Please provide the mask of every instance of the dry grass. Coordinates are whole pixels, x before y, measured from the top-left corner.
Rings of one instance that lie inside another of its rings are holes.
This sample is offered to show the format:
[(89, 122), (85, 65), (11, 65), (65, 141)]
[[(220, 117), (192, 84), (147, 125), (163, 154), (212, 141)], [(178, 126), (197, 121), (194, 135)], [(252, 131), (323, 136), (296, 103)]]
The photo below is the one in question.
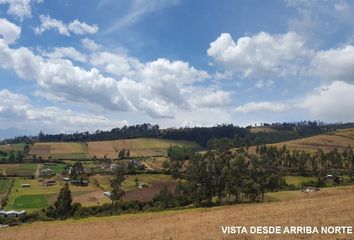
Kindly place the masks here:
[(161, 139), (138, 138), (138, 139), (119, 140), (111, 141), (106, 141), (88, 142), (88, 151), (89, 157), (95, 156), (102, 159), (105, 155), (109, 158), (117, 159), (118, 152), (122, 149), (130, 150), (130, 157), (138, 157), (161, 156), (165, 156), (168, 148), (173, 145), (177, 145), (180, 146), (185, 145), (193, 147), (198, 147), (197, 143), (186, 141), (163, 140)]
[(47, 158), (50, 156), (54, 158), (67, 159), (78, 159), (85, 158), (86, 156), (86, 150), (84, 144), (80, 143), (70, 143), (52, 142), (48, 142), (46, 143), (35, 143), (31, 148), (29, 154), (31, 155), (35, 154), (38, 157)]
[(114, 240), (118, 239), (135, 240), (149, 239), (162, 240), (167, 239), (171, 240), (176, 239), (180, 240), (187, 239), (302, 239), (352, 239), (354, 235), (222, 235), (221, 226), (342, 226), (352, 226), (354, 222), (354, 187), (342, 187), (340, 188), (325, 189), (319, 193), (307, 194), (301, 199), (261, 204), (248, 204), (209, 209), (198, 209), (182, 211), (172, 211), (131, 215), (124, 215), (116, 217), (94, 218), (79, 220), (71, 220), (60, 222), (42, 222), (0, 230), (0, 239), (5, 240), (40, 239), (51, 239), (84, 240), (97, 239)]
[[(280, 148), (286, 145), (289, 150), (296, 150), (301, 151), (303, 150), (307, 152), (314, 153), (318, 151), (318, 149), (322, 149), (324, 152), (328, 152), (336, 148), (341, 152), (349, 146), (354, 147), (354, 137), (352, 138), (349, 136), (354, 136), (354, 129), (349, 129), (346, 131), (340, 131), (329, 134), (318, 135), (316, 136), (300, 139), (272, 144), (267, 144)], [(250, 147), (249, 152), (255, 154), (255, 147)]]

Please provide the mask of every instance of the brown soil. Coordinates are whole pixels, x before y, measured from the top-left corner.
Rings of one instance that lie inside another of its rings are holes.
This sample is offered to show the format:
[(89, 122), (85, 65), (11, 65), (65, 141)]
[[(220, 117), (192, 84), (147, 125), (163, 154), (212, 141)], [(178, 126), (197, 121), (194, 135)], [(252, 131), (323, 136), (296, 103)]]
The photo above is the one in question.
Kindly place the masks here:
[(177, 183), (176, 181), (169, 181), (167, 182), (159, 182), (153, 183), (153, 184), (146, 188), (138, 189), (126, 192), (124, 198), (126, 200), (137, 200), (145, 202), (147, 201), (151, 201), (155, 195), (159, 193), (161, 189), (166, 185), (168, 189), (173, 192), (175, 190)]

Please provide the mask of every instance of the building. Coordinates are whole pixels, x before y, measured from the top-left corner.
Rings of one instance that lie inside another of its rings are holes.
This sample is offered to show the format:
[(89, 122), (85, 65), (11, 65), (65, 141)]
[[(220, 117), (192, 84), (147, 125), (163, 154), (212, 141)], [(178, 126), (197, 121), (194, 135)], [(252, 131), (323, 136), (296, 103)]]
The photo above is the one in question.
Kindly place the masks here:
[(6, 218), (8, 218), (21, 217), (26, 215), (26, 211), (22, 210), (24, 211), (14, 211), (16, 210), (6, 211), (0, 210), (0, 216), (2, 216)]
[(21, 184), (22, 189), (23, 188), (27, 188), (32, 186), (29, 184)]

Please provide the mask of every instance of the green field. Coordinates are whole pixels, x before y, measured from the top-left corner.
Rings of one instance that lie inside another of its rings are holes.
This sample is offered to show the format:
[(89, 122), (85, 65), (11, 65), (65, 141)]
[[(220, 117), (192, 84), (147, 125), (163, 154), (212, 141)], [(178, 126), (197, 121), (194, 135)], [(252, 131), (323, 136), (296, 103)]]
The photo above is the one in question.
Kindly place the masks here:
[[(135, 178), (139, 178), (139, 183), (143, 183), (150, 184), (158, 182), (172, 181), (173, 180), (171, 176), (162, 174), (139, 174), (135, 175), (131, 175), (127, 176), (123, 184), (123, 189), (127, 191), (133, 190), (137, 188), (135, 184)], [(97, 175), (92, 177), (92, 178), (97, 180), (100, 184), (100, 186), (106, 190), (110, 190), (110, 184), (109, 179), (113, 177), (112, 176), (102, 175)]]
[[(54, 203), (60, 190), (65, 184), (59, 180), (58, 180), (56, 185), (47, 187), (43, 186), (38, 180), (34, 179), (29, 179), (15, 178), (14, 185), (9, 196), (9, 201), (5, 208), (6, 210), (17, 209), (22, 209), (32, 211), (44, 208)], [(110, 200), (103, 195), (103, 191), (92, 184), (88, 185), (90, 186), (84, 187), (70, 185), (70, 189), (72, 193), (73, 198), (73, 202), (80, 202), (84, 206), (89, 206), (96, 205), (108, 202)], [(31, 187), (26, 188), (22, 188), (20, 184), (25, 184), (31, 184)]]
[(41, 169), (52, 169), (50, 170), (54, 171), (55, 174), (61, 174), (59, 173), (63, 172), (64, 168), (65, 168), (66, 164), (61, 164), (57, 163), (59, 164), (49, 165), (43, 165), (42, 164)]
[(37, 164), (31, 163), (24, 163), (22, 164), (2, 164), (0, 165), (0, 169), (1, 175), (24, 175), (22, 176), (29, 175), (34, 175), (36, 171), (37, 167)]
[(0, 150), (7, 152), (13, 151), (17, 152), (18, 151), (22, 152), (24, 150), (24, 146), (27, 145), (23, 143), (19, 143), (17, 144), (12, 144), (0, 145)]
[(8, 188), (11, 183), (11, 180), (9, 179), (1, 179), (0, 182), (0, 194), (4, 193), (6, 192)]
[(287, 184), (292, 185), (293, 185), (298, 188), (301, 187), (301, 183), (306, 182), (313, 181), (317, 181), (317, 178), (315, 177), (311, 177), (295, 176), (286, 176), (284, 177)]
[(24, 195), (17, 197), (14, 201), (13, 206), (12, 204), (12, 209), (18, 210), (27, 209), (39, 209), (48, 207), (48, 200), (46, 196), (42, 195)]

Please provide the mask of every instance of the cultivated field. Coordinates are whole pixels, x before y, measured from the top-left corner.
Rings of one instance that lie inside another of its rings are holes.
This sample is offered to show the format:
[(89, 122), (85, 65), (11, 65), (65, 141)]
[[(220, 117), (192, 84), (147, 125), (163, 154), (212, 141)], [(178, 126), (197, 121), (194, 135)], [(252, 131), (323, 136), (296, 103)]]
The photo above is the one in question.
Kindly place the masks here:
[(135, 214), (110, 217), (48, 222), (39, 222), (0, 230), (0, 236), (1, 240), (44, 239), (71, 239), (76, 240), (99, 239), (106, 239), (110, 240), (117, 239), (135, 240), (154, 239), (158, 240), (169, 239), (173, 240), (196, 239), (352, 239), (353, 235), (338, 234), (328, 235), (222, 235), (221, 226), (345, 226), (354, 226), (354, 186), (349, 187), (343, 187), (323, 189), (319, 192), (313, 193), (305, 193), (297, 192), (298, 195), (295, 200), (291, 198), (278, 202), (259, 204), (247, 204), (207, 209), (197, 209), (177, 211), (168, 211), (156, 213)]
[(0, 150), (3, 151), (8, 152), (13, 151), (17, 152), (18, 151), (22, 152), (24, 149), (25, 144), (21, 143), (17, 144), (12, 144), (0, 145)]
[(38, 164), (30, 163), (24, 163), (22, 164), (0, 164), (0, 177), (1, 175), (6, 176), (13, 175), (22, 176), (35, 175), (35, 174)]
[[(354, 129), (344, 129), (338, 131), (326, 134), (323, 134), (311, 137), (305, 138), (289, 141), (272, 144), (266, 144), (268, 145), (272, 145), (280, 148), (286, 145), (289, 150), (296, 150), (301, 151), (303, 150), (307, 152), (313, 153), (317, 152), (318, 149), (322, 149), (324, 152), (328, 152), (336, 148), (340, 151), (342, 151), (348, 147), (354, 148)], [(250, 147), (249, 152), (251, 153), (255, 153), (255, 147)]]
[(35, 155), (38, 157), (43, 157), (41, 158), (47, 159), (50, 155), (52, 158), (63, 159), (83, 159), (87, 157), (86, 145), (82, 143), (72, 143), (52, 142), (49, 142), (45, 143), (36, 143), (31, 147), (30, 152), (29, 151), (30, 156)]
[(176, 141), (172, 140), (141, 138), (136, 139), (120, 140), (110, 141), (106, 141), (88, 142), (88, 156), (91, 157), (95, 156), (98, 158), (103, 158), (105, 155), (109, 158), (117, 158), (119, 151), (123, 149), (130, 150), (130, 157), (139, 157), (162, 156), (166, 156), (166, 151), (169, 147), (174, 145), (183, 146), (189, 146), (195, 148), (200, 148), (195, 142), (187, 141)]
[[(123, 188), (126, 192), (124, 198), (126, 200), (151, 201), (154, 196), (159, 193), (163, 186), (167, 186), (172, 192), (175, 188), (178, 181), (172, 179), (172, 177), (168, 175), (158, 174), (140, 174), (136, 175), (131, 175), (127, 176), (123, 184)], [(106, 191), (110, 191), (110, 184), (109, 180), (112, 176), (102, 175), (98, 175), (91, 177), (97, 180), (102, 188)], [(135, 179), (138, 178), (138, 184), (145, 184), (149, 187), (145, 188), (140, 188), (136, 186)]]

